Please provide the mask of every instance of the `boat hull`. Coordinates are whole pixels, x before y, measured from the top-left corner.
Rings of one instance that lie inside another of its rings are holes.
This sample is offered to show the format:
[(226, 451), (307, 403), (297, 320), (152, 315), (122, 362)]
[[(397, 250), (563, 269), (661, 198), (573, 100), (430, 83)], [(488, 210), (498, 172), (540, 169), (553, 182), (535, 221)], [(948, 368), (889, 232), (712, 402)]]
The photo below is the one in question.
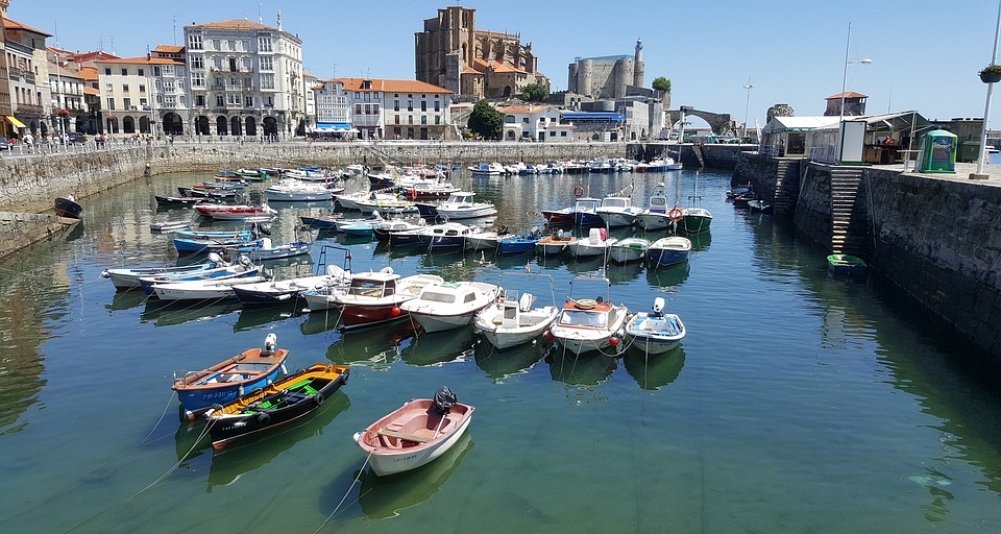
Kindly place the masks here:
[(627, 322), (625, 332), (628, 348), (652, 356), (666, 353), (677, 347), (686, 334), (685, 328), (679, 317), (673, 314), (666, 314), (660, 317), (655, 317), (645, 313), (638, 313)]
[(57, 216), (68, 218), (80, 219), (83, 209), (81, 205), (71, 198), (61, 197), (57, 197), (54, 202), (54, 210)]
[(279, 349), (272, 355), (265, 355), (259, 348), (249, 350), (231, 359), (199, 372), (187, 373), (180, 377), (175, 377), (175, 382), (172, 388), (176, 392), (189, 420), (205, 412), (214, 405), (232, 402), (245, 393), (257, 388), (262, 388), (272, 383), (283, 371), (289, 350)]
[(247, 438), (292, 422), (312, 412), (321, 406), (325, 400), (338, 391), (348, 380), (350, 369), (346, 366), (318, 364), (273, 383), (262, 390), (255, 390), (218, 409), (206, 412), (206, 418), (212, 423), (209, 428), (213, 449), (218, 451), (235, 441)]

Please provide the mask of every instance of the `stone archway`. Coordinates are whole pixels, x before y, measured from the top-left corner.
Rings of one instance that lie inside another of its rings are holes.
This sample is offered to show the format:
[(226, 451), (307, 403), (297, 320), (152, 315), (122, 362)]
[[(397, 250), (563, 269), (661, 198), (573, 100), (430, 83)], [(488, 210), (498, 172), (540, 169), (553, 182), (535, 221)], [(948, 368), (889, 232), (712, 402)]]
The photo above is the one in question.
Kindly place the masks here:
[(171, 112), (164, 114), (162, 122), (163, 133), (167, 135), (182, 135), (184, 131), (182, 118), (178, 114)]
[(242, 122), (240, 117), (232, 117), (231, 121), (230, 119), (231, 126), (230, 130), (232, 135), (237, 136), (242, 135)]
[(245, 129), (246, 135), (251, 136), (257, 136), (257, 120), (253, 117), (247, 117), (245, 121)]
[(128, 134), (132, 134), (136, 133), (136, 129), (135, 120), (132, 116), (125, 116), (122, 120), (122, 133)]
[(216, 120), (216, 131), (218, 136), (228, 135), (228, 122), (225, 116), (219, 116)]
[(195, 119), (195, 130), (197, 135), (211, 135), (209, 124), (209, 120), (207, 116), (200, 116)]
[(268, 116), (264, 118), (262, 122), (264, 132), (263, 133), (265, 137), (271, 140), (276, 140), (278, 136), (278, 125), (277, 120), (273, 117)]

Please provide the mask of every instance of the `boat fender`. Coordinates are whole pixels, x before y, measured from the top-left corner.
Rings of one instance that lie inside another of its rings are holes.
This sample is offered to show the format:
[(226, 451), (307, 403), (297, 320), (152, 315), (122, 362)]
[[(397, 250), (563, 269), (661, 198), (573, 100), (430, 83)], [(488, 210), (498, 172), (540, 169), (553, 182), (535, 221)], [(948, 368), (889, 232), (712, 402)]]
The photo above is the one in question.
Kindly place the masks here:
[(266, 412), (260, 412), (256, 417), (257, 422), (261, 427), (268, 425), (270, 419), (270, 415)]
[(323, 394), (322, 393), (318, 393), (313, 397), (314, 403), (318, 406), (322, 405), (325, 399)]
[(110, 276), (110, 274), (108, 270), (104, 270), (103, 272), (102, 270), (101, 276), (104, 278), (109, 278)]
[(579, 198), (583, 196), (584, 194), (584, 189), (579, 186), (574, 188), (574, 196)]
[(680, 221), (683, 217), (683, 213), (681, 209), (677, 207), (673, 207), (668, 213), (668, 218), (673, 221), (676, 222)]

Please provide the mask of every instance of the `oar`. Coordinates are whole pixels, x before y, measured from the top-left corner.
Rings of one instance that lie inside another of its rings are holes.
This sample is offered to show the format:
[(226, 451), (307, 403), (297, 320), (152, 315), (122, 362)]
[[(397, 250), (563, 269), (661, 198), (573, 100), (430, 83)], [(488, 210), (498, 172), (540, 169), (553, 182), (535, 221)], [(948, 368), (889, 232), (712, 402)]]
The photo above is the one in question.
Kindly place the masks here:
[(440, 420), (438, 424), (433, 438), (431, 439), (436, 439), (438, 436), (441, 428), (448, 414), (447, 413), (443, 413)]

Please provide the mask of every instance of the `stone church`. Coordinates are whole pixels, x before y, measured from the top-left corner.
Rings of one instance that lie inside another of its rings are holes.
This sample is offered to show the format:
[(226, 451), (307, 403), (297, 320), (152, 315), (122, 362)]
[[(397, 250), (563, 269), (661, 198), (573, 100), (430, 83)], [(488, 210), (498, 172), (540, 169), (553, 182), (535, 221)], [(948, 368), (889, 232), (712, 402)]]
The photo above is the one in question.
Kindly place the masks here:
[(504, 98), (521, 94), (525, 86), (538, 83), (549, 89), (550, 85), (549, 79), (537, 70), (538, 60), (533, 52), (531, 43), (522, 46), (519, 35), (475, 29), (475, 10), (456, 5), (438, 9), (438, 17), (424, 20), (424, 31), (415, 33), (415, 73), (418, 80), (451, 90), (457, 97), (468, 96), (480, 98)]

